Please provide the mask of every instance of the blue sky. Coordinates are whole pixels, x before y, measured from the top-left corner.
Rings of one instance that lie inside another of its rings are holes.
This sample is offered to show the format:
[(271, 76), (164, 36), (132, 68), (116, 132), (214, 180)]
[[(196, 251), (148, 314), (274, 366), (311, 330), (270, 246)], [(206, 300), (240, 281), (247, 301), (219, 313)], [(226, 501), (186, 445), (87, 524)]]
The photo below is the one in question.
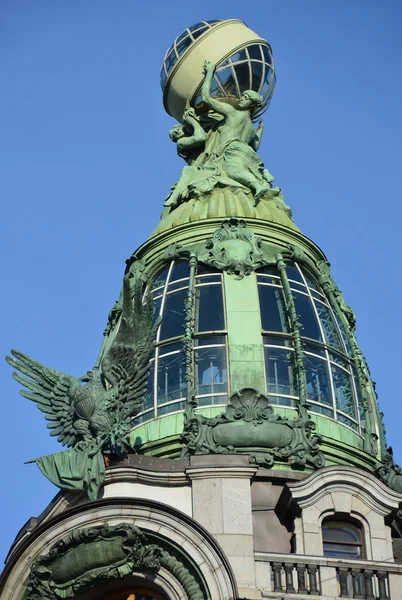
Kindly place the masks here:
[[(332, 264), (334, 278), (357, 314), (358, 340), (376, 381), (388, 435), (397, 459), (402, 463), (400, 365), (402, 331), (401, 308), (400, 182), (402, 139), (402, 44), (401, 40), (402, 4), (397, 0), (256, 0), (251, 3), (220, 0), (156, 2), (89, 0), (3, 0), (0, 6), (0, 162), (2, 289), (2, 355), (16, 347), (52, 367), (79, 376), (93, 365), (100, 346), (107, 315), (119, 293), (126, 258), (144, 241), (159, 220), (163, 200), (183, 167), (167, 134), (174, 121), (163, 110), (158, 76), (165, 51), (182, 29), (204, 19), (239, 17), (271, 43), (276, 61), (278, 87), (265, 119), (266, 129), (259, 153), (281, 188), (299, 227), (323, 249)], [(24, 465), (23, 461), (60, 449), (47, 433), (42, 413), (20, 395), (6, 363), (1, 366), (2, 395), (1, 402), (2, 512), (4, 516), (0, 541), (0, 560), (4, 557), (17, 532), (29, 517), (39, 515), (57, 491), (33, 465)]]

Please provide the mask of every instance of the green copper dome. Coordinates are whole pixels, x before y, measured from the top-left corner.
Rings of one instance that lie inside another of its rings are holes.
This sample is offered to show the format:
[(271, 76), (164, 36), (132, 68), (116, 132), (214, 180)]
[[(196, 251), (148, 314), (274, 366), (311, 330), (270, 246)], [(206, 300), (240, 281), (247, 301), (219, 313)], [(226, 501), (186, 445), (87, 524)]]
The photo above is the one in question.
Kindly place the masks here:
[[(188, 420), (189, 401), (193, 404), (194, 414), (211, 421), (222, 415), (240, 389), (251, 389), (265, 398), (278, 419), (291, 423), (304, 421), (317, 426), (307, 439), (320, 446), (320, 460), (328, 464), (352, 464), (373, 470), (385, 447), (376, 398), (367, 368), (354, 336), (355, 316), (331, 278), (325, 256), (310, 240), (294, 229), (256, 219), (206, 219), (169, 230), (154, 236), (139, 249), (130, 268), (133, 274), (140, 268), (150, 274), (144, 295), (151, 294), (154, 300), (154, 318), (160, 318), (146, 396), (142, 410), (134, 419), (130, 442), (141, 452), (177, 458), (183, 451), (183, 428)], [(261, 464), (281, 468), (292, 463), (296, 456), (272, 457), (272, 448), (264, 449), (259, 440), (242, 440), (241, 436), (233, 445), (236, 452), (246, 451), (254, 455)], [(305, 468), (317, 466), (314, 455), (309, 459), (307, 450)], [(296, 457), (296, 467), (304, 460)]]

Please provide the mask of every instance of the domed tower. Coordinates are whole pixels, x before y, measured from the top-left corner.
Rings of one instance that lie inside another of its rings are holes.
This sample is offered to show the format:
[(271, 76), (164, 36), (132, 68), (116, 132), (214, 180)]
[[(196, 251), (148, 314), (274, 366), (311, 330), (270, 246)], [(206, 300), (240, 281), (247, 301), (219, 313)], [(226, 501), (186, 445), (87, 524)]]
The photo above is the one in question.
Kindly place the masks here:
[(19, 372), (15, 378), (30, 391), (23, 393), (47, 414), (50, 427), (69, 450), (36, 461), (43, 473), (63, 490), (31, 530), (22, 530), (11, 550), (3, 581), (4, 599), (69, 598), (185, 598), (189, 600), (286, 597), (290, 594), (396, 600), (402, 598), (401, 536), (402, 473), (387, 447), (374, 384), (355, 337), (355, 315), (331, 277), (329, 262), (323, 252), (297, 228), (281, 191), (257, 154), (265, 129), (260, 117), (268, 107), (276, 85), (272, 47), (239, 20), (203, 21), (185, 30), (166, 52), (161, 73), (164, 107), (179, 123), (168, 133), (185, 165), (164, 203), (161, 219), (152, 235), (126, 262), (122, 293), (109, 315), (104, 341), (95, 368), (79, 380), (51, 370), (16, 350), (8, 361)]

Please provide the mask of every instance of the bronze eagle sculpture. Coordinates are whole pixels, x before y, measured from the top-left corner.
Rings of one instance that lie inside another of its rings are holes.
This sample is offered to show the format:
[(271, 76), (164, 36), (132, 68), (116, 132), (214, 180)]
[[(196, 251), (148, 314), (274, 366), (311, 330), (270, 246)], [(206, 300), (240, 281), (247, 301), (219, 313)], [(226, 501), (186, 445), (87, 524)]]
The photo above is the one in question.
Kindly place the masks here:
[(130, 431), (133, 419), (141, 410), (146, 393), (155, 336), (159, 320), (154, 320), (152, 293), (143, 294), (143, 281), (137, 278), (131, 286), (129, 274), (124, 277), (120, 320), (116, 326), (117, 332), (113, 341), (106, 351), (99, 365), (79, 378), (50, 368), (16, 350), (11, 351), (12, 357), (6, 356), (7, 362), (19, 372), (13, 372), (13, 378), (27, 389), (19, 390), (22, 396), (35, 402), (40, 410), (45, 413), (50, 435), (56, 436), (59, 442), (70, 450), (35, 459), (42, 472), (54, 483), (63, 489), (85, 489), (91, 499), (96, 498), (105, 475), (104, 456), (122, 456), (126, 453), (127, 443), (124, 438)]

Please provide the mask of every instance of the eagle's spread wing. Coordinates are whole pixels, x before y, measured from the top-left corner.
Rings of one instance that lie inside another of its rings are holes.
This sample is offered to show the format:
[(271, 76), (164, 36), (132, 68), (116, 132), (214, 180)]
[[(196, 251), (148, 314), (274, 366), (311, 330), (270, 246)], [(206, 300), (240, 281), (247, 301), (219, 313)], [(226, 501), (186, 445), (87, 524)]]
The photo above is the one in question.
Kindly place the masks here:
[(160, 320), (153, 321), (153, 301), (152, 296), (149, 292), (143, 301), (142, 280), (136, 281), (132, 290), (128, 276), (125, 276), (123, 284), (123, 308), (119, 330), (113, 343), (102, 364), (102, 370), (106, 378), (117, 390), (116, 401), (123, 404), (121, 415), (123, 419), (135, 415), (140, 412), (146, 391), (150, 367), (150, 360), (153, 354), (155, 334)]
[(14, 379), (30, 391), (20, 390), (20, 394), (24, 397), (35, 402), (40, 410), (46, 414), (46, 418), (49, 422), (47, 426), (51, 436), (58, 436), (58, 441), (67, 446), (72, 446), (76, 440), (77, 433), (74, 427), (74, 408), (72, 402), (79, 383), (78, 379), (72, 376), (52, 369), (34, 360), (28, 356), (16, 350), (10, 351), (14, 358), (7, 356), (6, 361), (23, 375), (13, 372)]

